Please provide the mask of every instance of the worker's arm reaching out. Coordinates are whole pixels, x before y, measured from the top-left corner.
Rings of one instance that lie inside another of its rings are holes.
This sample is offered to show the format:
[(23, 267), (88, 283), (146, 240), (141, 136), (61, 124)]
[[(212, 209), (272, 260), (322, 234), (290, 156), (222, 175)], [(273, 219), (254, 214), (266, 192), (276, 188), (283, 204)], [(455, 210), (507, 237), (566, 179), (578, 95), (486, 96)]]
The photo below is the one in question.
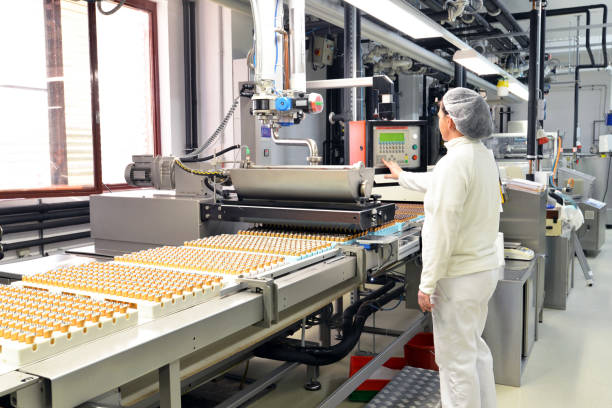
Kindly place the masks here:
[(389, 168), (391, 174), (385, 175), (385, 179), (394, 179), (398, 180), (399, 184), (406, 189), (423, 193), (427, 191), (431, 183), (432, 173), (404, 172), (398, 164), (392, 161), (387, 161), (382, 158), (382, 162)]

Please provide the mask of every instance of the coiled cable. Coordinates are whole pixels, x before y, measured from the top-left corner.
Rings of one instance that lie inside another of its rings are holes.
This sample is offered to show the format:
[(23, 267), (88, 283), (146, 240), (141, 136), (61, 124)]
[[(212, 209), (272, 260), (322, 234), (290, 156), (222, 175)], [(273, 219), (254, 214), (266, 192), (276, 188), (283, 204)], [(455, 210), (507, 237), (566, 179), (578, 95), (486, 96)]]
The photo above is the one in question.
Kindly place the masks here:
[(183, 160), (190, 159), (196, 157), (209, 147), (217, 138), (224, 130), (239, 104), (240, 96), (237, 96), (234, 100), (230, 108), (222, 121), (215, 131), (206, 141), (203, 145), (191, 153), (181, 158)]

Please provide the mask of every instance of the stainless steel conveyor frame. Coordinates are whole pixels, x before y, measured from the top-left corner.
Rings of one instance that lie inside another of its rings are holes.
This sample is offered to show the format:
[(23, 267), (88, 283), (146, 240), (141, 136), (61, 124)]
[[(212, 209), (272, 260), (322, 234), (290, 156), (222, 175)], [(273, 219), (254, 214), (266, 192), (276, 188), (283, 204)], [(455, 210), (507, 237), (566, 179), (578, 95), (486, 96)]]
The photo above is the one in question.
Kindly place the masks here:
[[(152, 372), (158, 371), (159, 391), (158, 397), (162, 408), (180, 408), (181, 382), (189, 373), (200, 372), (229, 360), (235, 355), (249, 350), (300, 319), (311, 314), (365, 282), (367, 271), (382, 268), (419, 251), (418, 232), (395, 233), (396, 241), (391, 257), (386, 254), (382, 263), (378, 253), (356, 245), (341, 246), (338, 255), (280, 277), (273, 279), (273, 297), (250, 290), (244, 290), (220, 297), (190, 308), (81, 345), (47, 359), (20, 367), (0, 367), (0, 395), (11, 394), (18, 408), (75, 407)], [(187, 364), (188, 357), (198, 355), (196, 364)]]

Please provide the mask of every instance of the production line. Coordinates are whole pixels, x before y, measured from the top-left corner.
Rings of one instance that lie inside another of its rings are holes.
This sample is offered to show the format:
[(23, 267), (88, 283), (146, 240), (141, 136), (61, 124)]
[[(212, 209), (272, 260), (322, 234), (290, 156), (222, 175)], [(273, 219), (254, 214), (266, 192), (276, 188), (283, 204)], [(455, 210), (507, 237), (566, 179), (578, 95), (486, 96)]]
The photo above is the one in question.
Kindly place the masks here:
[[(608, 367), (592, 358), (592, 336), (606, 334), (606, 273), (596, 257), (606, 246), (612, 143), (612, 99), (612, 72), (607, 53), (608, 5), (596, 4), (553, 9), (551, 2), (399, 0), (189, 0), (177, 1), (122, 0), (105, 12), (102, 0), (45, 1), (44, 13), (31, 13), (29, 1), (10, 6), (16, 22), (10, 29), (36, 46), (7, 50), (17, 67), (0, 75), (10, 119), (0, 132), (16, 136), (0, 148), (1, 162), (9, 163), (12, 176), (0, 180), (0, 261), (0, 297), (0, 408), (100, 408), (261, 407), (332, 408), (353, 402), (355, 407), (473, 407), (588, 406), (608, 403), (602, 381), (578, 381), (575, 373), (588, 365), (590, 374), (604, 378)], [(70, 39), (81, 37), (72, 19), (87, 17), (91, 92), (76, 98), (75, 73)], [(575, 257), (584, 277), (587, 295), (574, 296), (589, 318), (557, 313), (550, 320), (544, 309), (567, 310), (575, 284)], [(547, 19), (585, 14), (587, 24), (560, 28)], [(110, 83), (107, 69), (118, 55), (131, 67)], [(574, 87), (573, 124), (569, 125), (567, 106), (557, 85)], [(547, 47), (547, 34), (569, 32), (568, 41), (552, 36), (564, 46)], [(111, 20), (124, 41), (114, 42), (107, 32)], [(601, 31), (601, 46), (591, 48), (591, 31)], [(547, 338), (548, 353), (536, 353), (539, 338)], [(32, 18), (43, 19), (45, 31), (28, 26)], [(32, 89), (48, 95), (46, 102), (30, 96)], [(41, 134), (44, 147), (27, 146)], [(559, 389), (570, 378), (577, 386)], [(586, 114), (580, 100), (591, 102)]]
[[(260, 208), (268, 206), (278, 208), (278, 202), (240, 205), (241, 200), (221, 202), (219, 213), (233, 221), (221, 221), (229, 226), (236, 221), (252, 220), (261, 223), (238, 231), (185, 241), (179, 246), (165, 245), (116, 255), (109, 261), (74, 264), (23, 276), (22, 280), (6, 287), (6, 292), (17, 298), (9, 304), (25, 305), (0, 323), (5, 337), (0, 358), (8, 367), (48, 380), (43, 383), (50, 388), (50, 400), (42, 399), (37, 406), (76, 406), (131, 381), (142, 382), (129, 395), (117, 390), (120, 400), (126, 404), (147, 395), (140, 407), (152, 404), (173, 386), (160, 375), (160, 380), (137, 379), (160, 367), (181, 368), (169, 382), (209, 371), (235, 354), (248, 356), (249, 350), (303, 317), (314, 313), (343, 294), (360, 286), (378, 271), (418, 255), (422, 205), (397, 206), (393, 203), (383, 203), (370, 196), (341, 196), (334, 192), (318, 196), (312, 207), (303, 198), (299, 207), (295, 201), (281, 200), (282, 206), (296, 210), (297, 220), (281, 220)], [(47, 326), (29, 318), (35, 300), (18, 301), (23, 291), (47, 297), (51, 319)], [(108, 376), (104, 368), (120, 362), (130, 367)], [(344, 213), (347, 225), (337, 226), (331, 222), (330, 214)], [(301, 168), (302, 177), (318, 177), (315, 169)], [(355, 178), (357, 184), (372, 183), (373, 174)], [(257, 190), (247, 193), (242, 190), (240, 199), (245, 200), (262, 194)], [(227, 216), (226, 205), (239, 210), (241, 215)], [(60, 324), (69, 313), (76, 313), (79, 319)], [(195, 354), (200, 356), (195, 366), (183, 367)], [(415, 321), (413, 332), (425, 324), (425, 316)], [(359, 168), (343, 169), (333, 171), (355, 174)], [(214, 349), (219, 340), (224, 343), (223, 349)], [(164, 345), (170, 341), (174, 344), (169, 351)], [(15, 319), (33, 324), (14, 324)], [(81, 311), (79, 306), (94, 303)], [(299, 217), (309, 213), (308, 221)], [(113, 311), (102, 309), (114, 305)]]

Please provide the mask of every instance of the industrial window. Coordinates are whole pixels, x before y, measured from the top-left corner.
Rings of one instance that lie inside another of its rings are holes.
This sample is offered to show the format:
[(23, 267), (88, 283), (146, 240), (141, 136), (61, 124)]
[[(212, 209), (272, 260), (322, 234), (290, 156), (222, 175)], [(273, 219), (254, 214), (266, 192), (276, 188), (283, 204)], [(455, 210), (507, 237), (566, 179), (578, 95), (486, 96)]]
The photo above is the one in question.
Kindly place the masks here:
[[(96, 194), (107, 188), (120, 188), (124, 186), (123, 169), (130, 162), (132, 154), (158, 154), (160, 149), (157, 72), (156, 4), (147, 0), (128, 0), (120, 10), (108, 17), (99, 13), (92, 2), (68, 0), (20, 0), (0, 3), (0, 53), (4, 62), (0, 66), (0, 198)], [(105, 8), (112, 8), (112, 3), (104, 2)]]

